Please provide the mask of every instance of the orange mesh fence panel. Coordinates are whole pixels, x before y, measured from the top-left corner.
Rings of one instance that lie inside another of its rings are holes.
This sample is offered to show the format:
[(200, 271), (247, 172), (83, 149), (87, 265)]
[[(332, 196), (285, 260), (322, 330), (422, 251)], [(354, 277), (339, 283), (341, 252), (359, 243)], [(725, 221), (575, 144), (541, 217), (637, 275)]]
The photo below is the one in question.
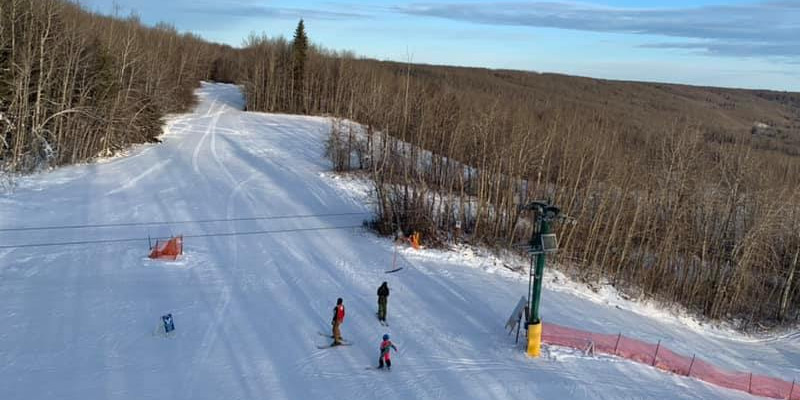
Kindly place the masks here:
[(743, 372), (727, 371), (694, 357), (688, 357), (674, 352), (660, 344), (653, 344), (619, 335), (611, 335), (594, 333), (552, 324), (543, 324), (542, 339), (544, 343), (585, 350), (590, 344), (594, 344), (594, 352), (611, 354), (657, 367), (657, 368), (677, 374), (688, 376), (723, 387), (748, 392), (755, 395), (779, 399), (800, 400), (800, 390), (794, 382), (789, 382), (775, 378)]
[(688, 375), (690, 367), (693, 367), (693, 361), (691, 357), (688, 357), (675, 353), (662, 345), (659, 349), (654, 366), (660, 369), (681, 375)]
[(758, 375), (753, 375), (752, 380), (751, 390), (750, 392), (755, 395), (774, 398), (789, 399), (790, 394), (791, 392), (791, 399), (800, 399), (800, 394), (797, 387), (792, 387), (793, 383), (770, 377)]
[(560, 326), (551, 324), (543, 324), (542, 341), (546, 343), (553, 344), (579, 349), (585, 349), (590, 343), (594, 345), (595, 351), (612, 355), (619, 335), (608, 335), (589, 332)]
[(622, 336), (620, 340), (617, 355), (629, 359), (650, 365), (652, 365), (654, 361), (654, 357), (656, 353), (656, 345), (633, 339)]
[(178, 256), (182, 254), (182, 236), (174, 237), (165, 242), (157, 241), (149, 256), (152, 260), (153, 259), (176, 260)]
[(750, 374), (746, 373), (722, 371), (711, 364), (701, 360), (695, 360), (691, 373), (692, 377), (724, 387), (744, 391), (748, 391), (749, 385)]
[(614, 354), (619, 337), (619, 335), (610, 335), (593, 333), (592, 337), (595, 347), (595, 351), (604, 353), (609, 354)]
[(543, 323), (542, 332), (542, 341), (546, 343), (568, 347), (575, 348), (583, 348), (590, 339), (589, 333), (556, 325)]

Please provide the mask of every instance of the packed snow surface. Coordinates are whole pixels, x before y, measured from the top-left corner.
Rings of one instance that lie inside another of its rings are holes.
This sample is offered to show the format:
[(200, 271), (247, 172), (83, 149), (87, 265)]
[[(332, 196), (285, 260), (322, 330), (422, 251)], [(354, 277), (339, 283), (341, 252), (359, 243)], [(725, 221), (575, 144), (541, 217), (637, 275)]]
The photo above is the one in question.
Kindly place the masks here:
[[(162, 144), (141, 146), (106, 162), (68, 167), (19, 180), (16, 192), (0, 196), (0, 399), (522, 399), (744, 399), (753, 397), (613, 357), (592, 357), (573, 350), (545, 346), (543, 358), (529, 359), (502, 327), (520, 296), (526, 292), (527, 277), (510, 271), (495, 259), (465, 250), (454, 252), (400, 248), (396, 264), (405, 268), (391, 275), (394, 244), (357, 228), (371, 211), (363, 195), (329, 173), (330, 166), (322, 154), (331, 122), (324, 118), (242, 112), (243, 100), (238, 86), (203, 83), (195, 112), (169, 118)], [(722, 367), (760, 373), (790, 380), (800, 374), (800, 339), (793, 335), (753, 338), (695, 325), (613, 301), (601, 293), (594, 298), (565, 280), (548, 281), (541, 313), (545, 321), (603, 333), (615, 333), (662, 344), (680, 353), (697, 355)], [(184, 256), (175, 262), (149, 261), (147, 238), (187, 234)], [(348, 312), (341, 333), (353, 346), (317, 349), (328, 342), (333, 305), (341, 296)], [(366, 369), (377, 364), (382, 334), (389, 333), (400, 351), (394, 354), (392, 372)], [(384, 279), (389, 282), (388, 328), (378, 324), (376, 289)], [(172, 312), (177, 330), (170, 338), (153, 334), (161, 315)], [(9, 247), (15, 245), (119, 240), (135, 240), (40, 247)], [(53, 230), (9, 230), (17, 227), (113, 225)]]

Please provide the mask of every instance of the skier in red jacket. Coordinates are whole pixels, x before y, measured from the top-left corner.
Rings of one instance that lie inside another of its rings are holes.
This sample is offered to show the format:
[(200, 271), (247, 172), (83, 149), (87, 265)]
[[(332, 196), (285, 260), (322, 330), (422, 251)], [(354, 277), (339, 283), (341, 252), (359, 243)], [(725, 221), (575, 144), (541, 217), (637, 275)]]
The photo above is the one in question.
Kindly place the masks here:
[(384, 367), (384, 361), (389, 371), (391, 368), (391, 360), (390, 353), (391, 349), (397, 350), (396, 346), (389, 340), (390, 338), (388, 334), (384, 334), (382, 344), (381, 342), (380, 349), (381, 353), (379, 359), (379, 364), (378, 368), (381, 369)]
[(337, 298), (337, 304), (333, 310), (332, 327), (332, 334), (334, 341), (331, 346), (342, 345), (342, 340), (340, 330), (340, 326), (343, 322), (345, 315), (345, 309), (342, 298)]

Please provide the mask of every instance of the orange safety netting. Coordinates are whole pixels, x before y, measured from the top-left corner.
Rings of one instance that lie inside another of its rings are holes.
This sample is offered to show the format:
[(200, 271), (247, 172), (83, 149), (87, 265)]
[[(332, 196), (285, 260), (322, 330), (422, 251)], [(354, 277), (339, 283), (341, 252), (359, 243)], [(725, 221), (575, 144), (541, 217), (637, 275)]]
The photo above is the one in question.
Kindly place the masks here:
[(650, 365), (676, 374), (693, 377), (709, 383), (727, 388), (744, 391), (755, 395), (779, 399), (800, 400), (800, 385), (775, 378), (750, 373), (724, 370), (693, 356), (689, 357), (678, 354), (664, 347), (661, 343), (652, 344), (620, 335), (598, 334), (552, 324), (543, 324), (542, 341), (545, 343), (579, 349), (592, 349), (596, 352), (614, 355)]
[(152, 249), (149, 258), (153, 259), (176, 260), (178, 256), (182, 254), (182, 235), (177, 237), (174, 237), (165, 242), (156, 241), (156, 245)]

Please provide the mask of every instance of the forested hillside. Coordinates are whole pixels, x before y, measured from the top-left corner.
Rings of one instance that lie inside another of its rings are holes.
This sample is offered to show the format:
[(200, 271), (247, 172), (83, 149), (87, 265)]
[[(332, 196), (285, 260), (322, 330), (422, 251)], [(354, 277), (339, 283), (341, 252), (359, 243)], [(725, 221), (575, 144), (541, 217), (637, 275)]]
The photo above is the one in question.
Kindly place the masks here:
[[(428, 244), (444, 243), (459, 230), (461, 239), (506, 249), (526, 240), (531, 228), (518, 207), (534, 199), (549, 198), (576, 222), (556, 226), (560, 239), (559, 263), (573, 275), (589, 282), (609, 281), (633, 295), (678, 303), (710, 318), (741, 318), (746, 329), (754, 324), (796, 319), (800, 296), (796, 281), (800, 244), (800, 100), (799, 94), (599, 80), (549, 74), (380, 62), (314, 47), (300, 26), (291, 39), (252, 35), (241, 49), (212, 44), (164, 25), (145, 27), (136, 18), (116, 19), (87, 13), (74, 4), (56, 0), (5, 0), (0, 3), (0, 101), (2, 135), (0, 168), (20, 172), (81, 161), (159, 136), (162, 115), (186, 109), (192, 102), (191, 91), (202, 78), (240, 83), (245, 89), (248, 110), (328, 115), (353, 120), (366, 126), (364, 137), (334, 125), (330, 152), (339, 170), (363, 169), (375, 181), (378, 209), (377, 229), (384, 233), (419, 230)], [(357, 163), (336, 155), (344, 152), (358, 154)]]
[(0, 170), (27, 172), (42, 168), (83, 161), (101, 154), (110, 154), (131, 144), (152, 141), (161, 133), (162, 117), (166, 113), (184, 111), (193, 102), (192, 91), (202, 79), (210, 79), (215, 53), (221, 48), (188, 34), (181, 34), (168, 25), (145, 27), (134, 17), (116, 19), (87, 13), (74, 4), (56, 0), (3, 0), (0, 4), (0, 121)]
[[(334, 166), (339, 170), (364, 169), (375, 182), (379, 216), (376, 226), (383, 233), (421, 231), (429, 244), (442, 243), (459, 230), (463, 239), (507, 249), (528, 239), (531, 227), (518, 207), (534, 199), (551, 199), (576, 222), (557, 226), (561, 248), (557, 260), (576, 277), (591, 282), (611, 282), (631, 295), (678, 303), (710, 318), (739, 319), (745, 329), (760, 323), (794, 320), (800, 296), (795, 280), (800, 252), (800, 132), (800, 110), (793, 105), (797, 94), (597, 80), (545, 74), (377, 62), (310, 48), (301, 86), (292, 74), (292, 42), (253, 36), (239, 55), (237, 80), (246, 88), (249, 110), (295, 112), (340, 116), (366, 125), (366, 138), (355, 134), (344, 125), (334, 125), (330, 143)], [(391, 136), (389, 141), (374, 140), (376, 132)]]

